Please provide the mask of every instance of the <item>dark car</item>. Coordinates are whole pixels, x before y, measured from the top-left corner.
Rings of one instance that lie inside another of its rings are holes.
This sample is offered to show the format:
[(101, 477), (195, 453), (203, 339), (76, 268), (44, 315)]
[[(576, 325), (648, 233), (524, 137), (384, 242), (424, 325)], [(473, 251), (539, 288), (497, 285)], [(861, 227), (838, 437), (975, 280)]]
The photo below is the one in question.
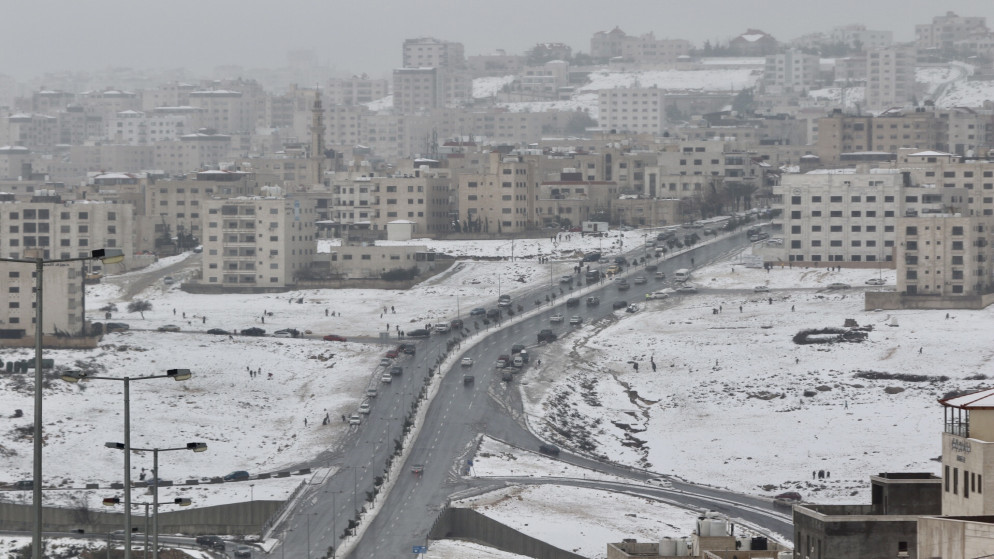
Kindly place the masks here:
[(390, 370), (390, 374), (394, 376), (401, 376), (403, 373), (403, 367), (397, 366), (392, 366)]
[(450, 322), (450, 328), (454, 330), (458, 330), (463, 328), (464, 327), (464, 323), (462, 319), (455, 319)]
[(625, 280), (620, 280), (622, 281), (617, 282), (617, 287), (619, 291), (627, 290), (630, 288), (630, 284)]
[(555, 341), (557, 338), (556, 334), (550, 329), (543, 329), (538, 333), (537, 338), (538, 343)]
[(600, 302), (599, 297), (593, 296), (587, 297), (586, 304), (589, 308), (589, 306), (598, 306)]
[(416, 346), (413, 344), (401, 344), (401, 350), (404, 354), (409, 355), (414, 355), (416, 352)]
[(240, 481), (249, 479), (250, 475), (247, 471), (234, 471), (222, 477), (224, 481)]
[(622, 266), (627, 266), (628, 262), (626, 258), (621, 256), (619, 256), (614, 258), (614, 263), (619, 265)]
[(405, 333), (405, 336), (411, 338), (426, 338), (430, 337), (430, 331), (426, 329), (417, 329), (415, 330), (409, 331)]
[(325, 336), (324, 335), (323, 340), (328, 341), (340, 342), (344, 342), (348, 340), (344, 337), (340, 335), (330, 334)]
[(644, 267), (647, 272), (654, 272), (658, 270), (658, 265), (654, 264), (650, 264)]
[(105, 331), (108, 333), (119, 332), (123, 332), (129, 330), (130, 326), (125, 323), (107, 322), (105, 326)]
[(252, 555), (253, 548), (249, 546), (245, 545), (240, 545), (236, 547), (234, 553), (234, 557), (251, 557)]
[(485, 315), (487, 311), (485, 310), (487, 309), (480, 307), (476, 307), (478, 308), (473, 308), (470, 312), (470, 316), (478, 316)]
[(626, 308), (628, 305), (627, 301), (619, 300), (618, 301), (614, 301), (612, 304), (613, 309), (619, 309)]
[(573, 307), (577, 306), (581, 303), (580, 302), (579, 298), (568, 298), (566, 302), (566, 306), (569, 307)]
[(199, 545), (216, 550), (223, 551), (225, 550), (225, 543), (219, 536), (213, 535), (196, 536), (196, 543)]
[(20, 480), (15, 483), (14, 486), (15, 489), (25, 490), (34, 488), (33, 480)]
[(502, 312), (498, 309), (490, 309), (486, 311), (486, 317), (489, 319), (496, 319), (500, 317), (501, 313)]
[(556, 445), (544, 443), (539, 446), (539, 450), (541, 453), (553, 456), (558, 456), (560, 453), (560, 449)]
[(583, 257), (582, 262), (597, 262), (601, 257), (601, 253), (594, 251), (595, 252), (586, 253)]
[(257, 327), (253, 327), (246, 329), (240, 331), (241, 335), (250, 336), (264, 336), (266, 332), (264, 329)]
[(521, 351), (525, 349), (525, 345), (521, 344), (513, 344), (511, 348), (511, 354), (517, 354), (521, 352)]
[(219, 335), (230, 335), (230, 332), (223, 329), (217, 328), (214, 328), (207, 330), (206, 334)]

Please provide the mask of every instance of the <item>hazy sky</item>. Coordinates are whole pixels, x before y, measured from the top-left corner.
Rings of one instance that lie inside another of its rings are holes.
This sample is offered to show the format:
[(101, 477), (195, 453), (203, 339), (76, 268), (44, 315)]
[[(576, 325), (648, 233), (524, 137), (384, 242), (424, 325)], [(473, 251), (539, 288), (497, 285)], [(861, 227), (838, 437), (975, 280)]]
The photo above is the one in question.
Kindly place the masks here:
[(0, 72), (22, 80), (52, 71), (80, 71), (122, 66), (138, 68), (186, 68), (205, 75), (216, 65), (235, 64), (249, 68), (284, 66), (288, 50), (313, 49), (321, 62), (345, 73), (364, 72), (379, 76), (400, 65), (402, 40), (425, 35), (464, 43), (467, 55), (502, 49), (517, 54), (539, 42), (565, 42), (576, 50), (589, 51), (589, 38), (594, 32), (620, 26), (627, 34), (654, 32), (657, 38), (685, 38), (697, 44), (727, 40), (751, 27), (761, 29), (782, 40), (848, 23), (862, 23), (873, 29), (893, 30), (896, 40), (912, 40), (914, 25), (951, 10), (962, 16), (983, 16), (994, 27), (994, 3), (990, 0), (952, 0), (945, 3), (921, 0), (690, 0), (278, 0), (171, 0), (162, 2), (110, 0), (36, 0), (5, 3), (0, 38)]

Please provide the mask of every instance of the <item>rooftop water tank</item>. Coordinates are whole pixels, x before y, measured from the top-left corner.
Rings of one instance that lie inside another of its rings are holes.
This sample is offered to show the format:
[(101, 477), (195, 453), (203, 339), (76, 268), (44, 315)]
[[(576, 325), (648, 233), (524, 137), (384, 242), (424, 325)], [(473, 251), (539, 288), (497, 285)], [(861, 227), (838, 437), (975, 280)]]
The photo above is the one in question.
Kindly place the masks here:
[(666, 537), (661, 540), (658, 547), (658, 554), (662, 556), (676, 556), (676, 550), (677, 546), (675, 541), (671, 537)]

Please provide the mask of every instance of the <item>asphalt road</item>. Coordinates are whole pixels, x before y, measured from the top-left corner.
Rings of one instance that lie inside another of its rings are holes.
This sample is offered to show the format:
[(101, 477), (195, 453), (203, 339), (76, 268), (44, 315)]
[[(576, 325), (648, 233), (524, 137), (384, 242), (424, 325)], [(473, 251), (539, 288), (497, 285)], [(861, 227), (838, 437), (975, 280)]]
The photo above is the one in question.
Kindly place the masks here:
[[(461, 477), (482, 433), (526, 449), (537, 449), (541, 441), (527, 429), (516, 384), (519, 375), (508, 385), (494, 365), (499, 355), (508, 354), (513, 343), (534, 347), (538, 330), (551, 327), (560, 337), (570, 334), (569, 316), (580, 315), (585, 323), (617, 319), (611, 303), (619, 298), (642, 305), (645, 294), (673, 284), (655, 280), (639, 266), (624, 271), (632, 287), (621, 293), (614, 282), (603, 281), (595, 286), (575, 286), (573, 295), (600, 296), (601, 305), (565, 308), (566, 294), (559, 295), (560, 284), (538, 285), (524, 294), (517, 292), (514, 304), (538, 300), (543, 310), (528, 316), (505, 317), (500, 328), (494, 325), (462, 343), (476, 343), (466, 354), (475, 360), (471, 368), (455, 364), (445, 375), (393, 486), (380, 510), (365, 528), (365, 537), (358, 541), (348, 557), (377, 559), (410, 557), (412, 546), (423, 545), (430, 527), (453, 493), (503, 482)], [(336, 473), (308, 493), (275, 536), (283, 539), (283, 547), (272, 552), (297, 557), (320, 557), (338, 544), (350, 518), (362, 513), (367, 495), (386, 468), (386, 462), (402, 434), (403, 423), (420, 393), (430, 367), (435, 367), (450, 333), (419, 342), (416, 356), (398, 359), (405, 373), (378, 387), (379, 392), (361, 426), (355, 427), (341, 448), (318, 457), (310, 466), (331, 465)], [(791, 534), (790, 515), (776, 509), (766, 500), (674, 481), (672, 490), (634, 485), (634, 489), (689, 508), (715, 510), (776, 533)], [(720, 259), (741, 249), (747, 242), (742, 232), (699, 246), (690, 251), (656, 262), (669, 279), (675, 270)], [(564, 448), (559, 460), (640, 482), (659, 475), (573, 453)], [(618, 487), (610, 483), (577, 481), (568, 483), (613, 490)], [(562, 324), (550, 324), (549, 317), (558, 312), (568, 317)], [(646, 284), (635, 285), (631, 279), (640, 274), (649, 278)], [(555, 303), (544, 303), (545, 294), (556, 293)], [(475, 382), (464, 384), (464, 374), (473, 374)], [(466, 326), (476, 334), (472, 321), (465, 316)], [(641, 245), (629, 255), (641, 256)]]

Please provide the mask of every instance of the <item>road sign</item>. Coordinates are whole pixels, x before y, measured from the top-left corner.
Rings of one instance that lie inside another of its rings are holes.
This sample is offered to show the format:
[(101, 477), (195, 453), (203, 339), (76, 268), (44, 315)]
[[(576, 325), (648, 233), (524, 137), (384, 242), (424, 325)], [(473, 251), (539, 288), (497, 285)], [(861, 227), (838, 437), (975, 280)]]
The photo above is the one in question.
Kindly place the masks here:
[(413, 546), (412, 551), (413, 553), (418, 554), (423, 554), (427, 552), (427, 546)]

